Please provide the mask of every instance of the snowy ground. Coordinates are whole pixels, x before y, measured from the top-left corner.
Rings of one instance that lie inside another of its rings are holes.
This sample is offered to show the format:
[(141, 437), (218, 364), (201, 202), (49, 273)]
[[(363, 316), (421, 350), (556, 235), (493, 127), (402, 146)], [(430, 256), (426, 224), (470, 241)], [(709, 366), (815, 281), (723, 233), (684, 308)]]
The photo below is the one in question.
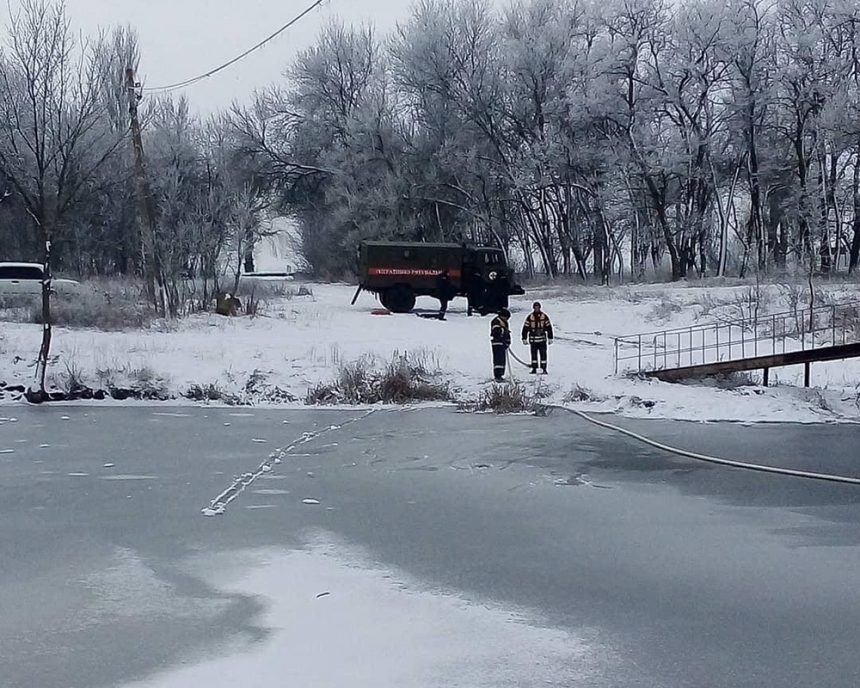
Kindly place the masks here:
[[(339, 365), (369, 355), (382, 363), (398, 353), (417, 353), (449, 380), (458, 398), (467, 399), (491, 383), (489, 318), (466, 317), (464, 300), (455, 300), (445, 323), (409, 315), (382, 316), (370, 314), (379, 305), (371, 294), (363, 294), (354, 307), (349, 305), (355, 288), (345, 285), (309, 285), (313, 295), (286, 297), (267, 303), (263, 317), (229, 319), (208, 313), (138, 331), (112, 332), (54, 329), (52, 380), (61, 388), (70, 373), (93, 387), (144, 380), (179, 398), (193, 385), (213, 385), (225, 392), (241, 395), (251, 379), (257, 383), (249, 402), (264, 401), (260, 388), (287, 390), (301, 405), (309, 388), (333, 378)], [(586, 389), (591, 401), (566, 402), (584, 410), (617, 412), (629, 416), (695, 420), (770, 421), (808, 422), (859, 419), (858, 392), (860, 361), (839, 361), (812, 365), (813, 390), (802, 390), (802, 367), (772, 370), (770, 388), (751, 385), (728, 390), (709, 384), (672, 384), (614, 375), (614, 337), (706, 322), (716, 317), (731, 318), (741, 311), (751, 292), (750, 286), (660, 285), (575, 289), (567, 287), (536, 289), (513, 301), (514, 353), (525, 360), (529, 350), (519, 342), (518, 332), (534, 298), (540, 298), (556, 329), (556, 341), (549, 353), (550, 376), (536, 380), (515, 363), (513, 377), (537, 388), (552, 402), (563, 403), (573, 388)], [(39, 326), (4, 322), (0, 334), (0, 382), (26, 384), (31, 381), (40, 335)], [(786, 309), (784, 289), (763, 286), (762, 312), (775, 312)], [(838, 286), (839, 300), (860, 299), (857, 286)], [(437, 301), (420, 298), (418, 308), (437, 309)]]

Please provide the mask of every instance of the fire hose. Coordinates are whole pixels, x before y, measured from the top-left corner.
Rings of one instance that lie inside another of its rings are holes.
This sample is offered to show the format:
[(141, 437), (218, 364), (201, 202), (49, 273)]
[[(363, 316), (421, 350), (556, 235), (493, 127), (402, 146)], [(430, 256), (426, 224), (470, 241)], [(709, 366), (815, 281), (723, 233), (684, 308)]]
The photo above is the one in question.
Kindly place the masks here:
[[(855, 485), (860, 485), (860, 478), (855, 477), (790, 469), (767, 465), (744, 462), (711, 456), (671, 446), (651, 439), (643, 435), (614, 424), (599, 419), (579, 410), (562, 407), (557, 407), (580, 417), (588, 422), (598, 426), (621, 434), (659, 450), (694, 460), (733, 468), (814, 480)], [(510, 361), (511, 357), (525, 367), (530, 368), (529, 364), (523, 361), (508, 348), (508, 366), (511, 367)]]

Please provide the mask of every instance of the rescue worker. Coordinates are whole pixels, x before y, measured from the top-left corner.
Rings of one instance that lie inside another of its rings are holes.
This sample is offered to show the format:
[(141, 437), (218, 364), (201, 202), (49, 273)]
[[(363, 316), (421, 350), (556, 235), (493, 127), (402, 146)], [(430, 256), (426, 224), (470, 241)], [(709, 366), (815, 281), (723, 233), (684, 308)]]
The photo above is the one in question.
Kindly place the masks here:
[(530, 345), (531, 351), (531, 374), (536, 374), (539, 364), (543, 373), (547, 374), (547, 346), (553, 342), (553, 331), (550, 319), (542, 310), (540, 302), (534, 302), (533, 311), (527, 317), (523, 325), (522, 334), (523, 345)]
[(492, 346), (494, 378), (496, 382), (500, 382), (504, 381), (504, 376), (507, 365), (507, 352), (511, 342), (511, 336), (509, 322), (511, 315), (509, 309), (504, 308), (499, 311), (497, 316), (491, 321), (490, 330), (490, 334)]
[(484, 301), (484, 288), (482, 275), (478, 269), (471, 265), (466, 267), (466, 286), (468, 308), (467, 309), (467, 315), (472, 316), (474, 310), (481, 311)]
[(500, 309), (508, 307), (500, 297), (500, 291), (496, 273), (491, 272), (489, 276), (489, 281), (485, 284), (484, 301), (483, 305), (486, 312), (494, 312), (498, 313)]
[(437, 275), (436, 282), (436, 295), (440, 302), (439, 318), (444, 320), (447, 311), (448, 303), (455, 294), (447, 268)]

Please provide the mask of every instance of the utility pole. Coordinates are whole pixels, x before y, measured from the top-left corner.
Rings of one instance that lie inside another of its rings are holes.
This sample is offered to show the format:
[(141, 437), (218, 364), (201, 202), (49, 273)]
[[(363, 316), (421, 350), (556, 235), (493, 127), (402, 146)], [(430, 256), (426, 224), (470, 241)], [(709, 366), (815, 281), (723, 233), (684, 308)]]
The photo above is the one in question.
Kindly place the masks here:
[(129, 67), (126, 71), (126, 82), (128, 90), (129, 112), (138, 196), (141, 212), (143, 247), (142, 247), (146, 285), (148, 296), (157, 309), (161, 307), (162, 311), (166, 310), (166, 303), (159, 304), (160, 289), (156, 291), (156, 282), (161, 287), (161, 279), (156, 253), (156, 217), (155, 206), (147, 176), (138, 111), (139, 94), (134, 69)]

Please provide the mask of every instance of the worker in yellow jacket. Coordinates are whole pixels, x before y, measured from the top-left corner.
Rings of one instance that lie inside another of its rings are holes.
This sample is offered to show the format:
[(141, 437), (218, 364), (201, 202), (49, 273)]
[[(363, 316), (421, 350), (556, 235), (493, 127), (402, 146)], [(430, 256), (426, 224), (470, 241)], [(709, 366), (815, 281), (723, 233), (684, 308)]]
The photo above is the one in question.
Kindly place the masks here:
[(553, 329), (549, 317), (542, 310), (540, 302), (534, 302), (533, 310), (526, 318), (522, 331), (523, 345), (530, 345), (531, 351), (531, 373), (536, 374), (539, 366), (545, 375), (547, 371), (547, 348), (553, 341)]

